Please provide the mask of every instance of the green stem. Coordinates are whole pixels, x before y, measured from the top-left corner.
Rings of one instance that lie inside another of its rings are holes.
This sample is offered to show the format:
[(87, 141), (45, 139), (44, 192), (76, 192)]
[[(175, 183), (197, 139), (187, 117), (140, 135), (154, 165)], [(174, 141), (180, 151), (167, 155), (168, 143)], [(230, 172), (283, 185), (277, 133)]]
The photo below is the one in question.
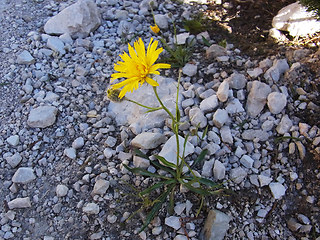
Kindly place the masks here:
[(158, 93), (157, 92), (156, 87), (153, 87), (154, 92), (158, 101), (162, 107), (162, 109), (164, 109), (169, 115), (173, 122), (174, 121), (175, 123), (175, 119), (171, 112), (165, 107), (163, 103), (159, 97)]
[(155, 111), (162, 109), (162, 107), (159, 107), (155, 108), (146, 106), (140, 103), (130, 99), (129, 100), (126, 96), (125, 99), (126, 100), (130, 102), (134, 103), (142, 107), (146, 108), (150, 110)]

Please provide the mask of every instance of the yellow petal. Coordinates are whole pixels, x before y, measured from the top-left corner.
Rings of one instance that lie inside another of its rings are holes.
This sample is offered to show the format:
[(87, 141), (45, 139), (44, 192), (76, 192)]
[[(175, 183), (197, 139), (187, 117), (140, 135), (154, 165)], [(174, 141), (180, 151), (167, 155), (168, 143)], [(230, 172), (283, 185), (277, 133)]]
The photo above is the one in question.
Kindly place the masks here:
[(146, 77), (146, 82), (152, 86), (159, 86), (159, 84), (154, 80), (148, 77)]

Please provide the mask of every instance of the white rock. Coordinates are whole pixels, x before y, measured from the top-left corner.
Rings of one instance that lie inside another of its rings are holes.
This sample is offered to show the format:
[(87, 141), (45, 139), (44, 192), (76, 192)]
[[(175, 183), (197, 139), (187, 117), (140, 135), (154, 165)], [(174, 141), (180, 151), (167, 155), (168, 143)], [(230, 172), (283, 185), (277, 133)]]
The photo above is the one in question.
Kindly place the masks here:
[(200, 235), (200, 240), (223, 240), (229, 228), (230, 217), (224, 213), (218, 210), (210, 210), (207, 218), (205, 222), (204, 227), (201, 232)]
[(18, 135), (14, 135), (9, 137), (6, 139), (6, 140), (9, 145), (13, 146), (17, 146), (19, 143), (19, 137)]
[(187, 31), (186, 33), (177, 34), (176, 39), (177, 37), (177, 44), (180, 45), (185, 44), (187, 39), (190, 35)]
[(31, 207), (31, 202), (29, 197), (24, 197), (26, 198), (17, 198), (12, 200), (8, 202), (8, 205), (9, 209), (27, 208)]
[(179, 203), (181, 204), (177, 204), (174, 208), (175, 213), (179, 216), (180, 216), (185, 209), (186, 207), (186, 203)]
[(161, 144), (165, 142), (166, 138), (163, 134), (157, 133), (148, 132), (144, 132), (139, 134), (131, 141), (131, 145), (137, 148), (142, 149), (153, 149), (157, 147)]
[(227, 80), (228, 80), (231, 88), (239, 90), (245, 88), (247, 83), (247, 81), (246, 77), (242, 74), (237, 73), (233, 73)]
[(275, 17), (273, 18), (272, 25), (276, 29), (289, 32), (291, 36), (302, 36), (311, 35), (316, 32), (320, 31), (320, 23), (314, 16), (312, 12), (306, 11), (306, 8), (297, 2), (295, 2), (281, 9)]
[(44, 101), (52, 103), (52, 102), (56, 101), (60, 98), (59, 95), (56, 94), (50, 91), (51, 92), (47, 92), (45, 97), (44, 100)]
[(157, 15), (154, 15), (155, 22), (160, 29), (167, 29), (168, 27), (168, 17), (165, 15), (159, 14), (155, 14)]
[(214, 113), (213, 117), (213, 121), (216, 127), (221, 128), (229, 119), (228, 112), (224, 109), (219, 109)]
[(17, 57), (17, 63), (20, 64), (31, 64), (35, 63), (35, 60), (31, 54), (26, 50), (22, 51)]
[(252, 168), (254, 161), (249, 155), (243, 155), (240, 160), (240, 162), (244, 167), (248, 168)]
[(259, 129), (257, 130), (253, 129), (249, 129), (242, 132), (241, 137), (245, 140), (250, 140), (259, 139), (259, 141), (264, 141), (268, 140), (269, 136), (270, 135), (266, 132)]
[(56, 119), (56, 115), (58, 111), (58, 109), (52, 106), (41, 106), (31, 110), (27, 121), (27, 124), (31, 127), (37, 128), (37, 127), (41, 128), (45, 128), (49, 126), (53, 125)]
[[(159, 155), (163, 157), (168, 161), (172, 163), (177, 164), (177, 146), (176, 139), (175, 135), (174, 135), (170, 137), (164, 145), (162, 149), (159, 154)], [(194, 151), (194, 146), (188, 141), (187, 140), (185, 151), (185, 156), (189, 156), (188, 155), (193, 153)], [(184, 143), (185, 139), (183, 137), (179, 136), (179, 156), (183, 157), (182, 156)]]
[(99, 206), (95, 203), (87, 203), (83, 208), (83, 212), (87, 213), (88, 214), (98, 214), (100, 210)]
[(289, 66), (286, 59), (276, 59), (272, 67), (268, 69), (264, 75), (264, 78), (268, 80), (272, 80), (276, 82), (278, 82), (280, 78), (281, 75), (286, 72), (289, 68)]
[(66, 8), (56, 15), (48, 20), (44, 26), (44, 31), (48, 34), (59, 35), (67, 33), (73, 38), (86, 38), (89, 34), (91, 32), (98, 28), (101, 23), (101, 17), (97, 6), (94, 1), (90, 0), (80, 0)]
[(66, 52), (64, 48), (65, 46), (63, 42), (60, 38), (56, 37), (49, 37), (47, 41), (47, 46), (52, 50), (59, 53), (60, 55), (64, 55)]
[(200, 109), (204, 112), (211, 112), (217, 108), (218, 106), (218, 100), (217, 95), (211, 95), (210, 97), (206, 98), (205, 99), (201, 101), (200, 105)]
[(235, 152), (235, 156), (239, 157), (239, 158), (244, 154), (247, 152), (244, 150), (239, 146), (238, 146)]
[(134, 156), (133, 159), (133, 165), (136, 167), (147, 169), (150, 165), (150, 161), (147, 159), (136, 156)]
[[(174, 239), (172, 240), (188, 240), (188, 238), (184, 235), (176, 235)], [(202, 1), (204, 0), (200, 0)], [(190, 235), (190, 232), (189, 233)]]
[(224, 56), (227, 55), (227, 50), (219, 45), (218, 44), (214, 44), (210, 46), (206, 51), (206, 56), (208, 59), (212, 59), (216, 58), (220, 56)]
[(57, 185), (56, 189), (56, 193), (57, 197), (63, 197), (67, 195), (68, 191), (69, 190), (67, 186), (60, 184), (58, 185)]
[(79, 137), (75, 139), (72, 144), (72, 148), (77, 149), (79, 149), (83, 147), (84, 145), (84, 141), (83, 137)]
[(197, 71), (197, 65), (188, 63), (182, 68), (182, 72), (186, 75), (191, 77), (195, 75), (196, 75)]
[(229, 88), (229, 84), (227, 80), (224, 80), (220, 85), (217, 92), (217, 96), (219, 100), (219, 101), (224, 102), (226, 102), (228, 100)]
[(267, 96), (271, 93), (271, 89), (267, 84), (257, 81), (253, 81), (247, 101), (247, 112), (248, 112), (250, 116), (255, 117), (260, 114), (260, 113), (263, 109), (265, 105), (267, 100)]
[(117, 216), (113, 215), (108, 215), (107, 218), (108, 222), (112, 224), (116, 222), (117, 218)]
[(213, 165), (215, 161), (214, 159), (207, 161), (206, 162), (205, 160), (202, 168), (202, 173), (201, 175), (205, 177), (211, 177), (212, 175), (212, 171)]
[(34, 173), (32, 168), (26, 167), (20, 167), (15, 173), (12, 178), (12, 182), (17, 183), (25, 184), (30, 182), (37, 178), (36, 177)]
[(106, 180), (102, 179), (98, 179), (100, 180), (97, 180), (94, 186), (94, 188), (91, 194), (94, 195), (104, 195), (108, 189), (110, 185), (110, 182)]
[(169, 216), (171, 217), (166, 217), (165, 220), (165, 224), (170, 227), (174, 228), (176, 230), (180, 229), (181, 225), (180, 218), (175, 216)]
[(266, 120), (261, 126), (262, 130), (265, 132), (272, 130), (272, 129), (274, 126), (274, 121), (270, 120)]
[(276, 199), (280, 199), (285, 195), (286, 189), (281, 183), (280, 183), (273, 182), (269, 184), (269, 187), (274, 198)]
[(217, 151), (221, 149), (219, 145), (215, 143), (210, 143), (206, 145), (204, 149), (207, 149), (208, 150), (208, 154), (211, 155), (215, 154)]
[(228, 102), (228, 103), (225, 109), (226, 109), (226, 111), (230, 114), (238, 113), (243, 112), (246, 110), (243, 107), (242, 103), (236, 98), (235, 98)]
[(260, 183), (260, 185), (261, 187), (269, 185), (273, 179), (267, 176), (262, 175), (258, 175), (258, 179)]
[(231, 132), (231, 130), (229, 126), (222, 126), (220, 130), (220, 133), (222, 141), (225, 143), (233, 144), (233, 138)]
[(14, 167), (18, 166), (22, 159), (21, 155), (18, 153), (16, 153), (13, 155), (5, 158), (8, 164), (13, 168), (16, 168)]
[(207, 118), (205, 117), (203, 112), (199, 108), (195, 107), (189, 111), (189, 117), (190, 121), (193, 126), (200, 126), (198, 127), (203, 128), (207, 126)]
[(225, 171), (226, 171), (224, 164), (217, 160), (216, 160), (214, 164), (213, 173), (215, 179), (220, 180), (224, 179), (225, 175)]
[(239, 167), (238, 168), (234, 168), (230, 170), (230, 179), (236, 183), (238, 184), (242, 182), (247, 176), (247, 173), (243, 168)]
[(293, 125), (293, 124), (289, 117), (287, 116), (289, 115), (284, 115), (281, 119), (280, 123), (279, 124), (276, 129), (276, 130), (279, 134), (283, 134), (288, 133), (288, 132)]
[(261, 75), (263, 72), (263, 70), (261, 68), (257, 67), (257, 68), (252, 69), (254, 70), (247, 70), (247, 74), (248, 73), (250, 77), (254, 79)]
[(77, 159), (76, 158), (76, 150), (73, 148), (67, 148), (64, 150), (64, 154), (69, 158), (73, 160)]
[(267, 100), (267, 104), (271, 113), (276, 114), (280, 113), (283, 110), (287, 103), (287, 98), (285, 94), (277, 92), (273, 92), (269, 94)]

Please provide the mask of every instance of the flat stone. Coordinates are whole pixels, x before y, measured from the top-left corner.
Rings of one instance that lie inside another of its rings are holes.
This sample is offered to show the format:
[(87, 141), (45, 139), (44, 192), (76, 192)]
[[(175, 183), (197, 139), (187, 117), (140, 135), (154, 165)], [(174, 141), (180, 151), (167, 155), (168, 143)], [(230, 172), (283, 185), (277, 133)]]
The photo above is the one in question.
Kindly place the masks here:
[(205, 222), (204, 226), (200, 234), (199, 240), (223, 240), (229, 228), (230, 217), (224, 213), (218, 210), (210, 210)]
[(225, 143), (233, 144), (233, 138), (231, 132), (231, 130), (229, 126), (222, 126), (220, 130), (220, 133), (222, 141)]
[(83, 212), (87, 213), (88, 214), (98, 214), (100, 210), (99, 205), (98, 205), (95, 203), (87, 203), (83, 208)]
[(241, 137), (245, 140), (250, 140), (259, 139), (259, 141), (267, 141), (269, 137), (269, 134), (266, 132), (262, 130), (258, 129), (257, 130), (253, 129), (249, 129), (242, 132)]
[(58, 110), (56, 107), (50, 106), (41, 106), (31, 110), (28, 118), (27, 123), (30, 127), (39, 128), (45, 128), (54, 124), (56, 120), (56, 116), (58, 112)]
[(154, 16), (155, 22), (160, 29), (168, 29), (168, 17), (166, 15), (160, 14), (155, 14)]
[(215, 160), (213, 170), (213, 175), (215, 179), (220, 180), (224, 179), (225, 177), (226, 168), (225, 168), (224, 164), (217, 160)]
[(247, 172), (241, 167), (236, 167), (238, 168), (234, 168), (230, 170), (230, 179), (234, 182), (238, 184), (242, 182), (247, 176)]
[(14, 167), (18, 166), (22, 159), (21, 155), (19, 153), (15, 153), (15, 154), (6, 158), (7, 163), (13, 168), (16, 168)]
[(267, 70), (265, 74), (264, 73), (264, 78), (268, 80), (273, 80), (274, 82), (278, 82), (282, 74), (289, 70), (289, 66), (286, 59), (277, 59), (276, 61), (275, 59), (273, 66)]
[(84, 141), (83, 137), (79, 137), (75, 139), (72, 143), (72, 148), (77, 149), (79, 149), (83, 147), (84, 145)]
[(278, 133), (284, 135), (282, 134), (288, 133), (290, 129), (293, 125), (293, 124), (289, 117), (287, 116), (289, 115), (284, 115), (281, 119), (281, 120), (276, 129), (276, 130)]
[(204, 114), (201, 110), (200, 108), (195, 107), (191, 109), (190, 108), (189, 114), (189, 118), (192, 125), (198, 127), (203, 128), (207, 126), (207, 119)]
[(182, 72), (186, 75), (191, 77), (195, 75), (196, 75), (197, 71), (197, 65), (188, 63), (182, 68)]
[(158, 146), (166, 141), (166, 137), (162, 134), (158, 133), (146, 132), (144, 132), (139, 134), (131, 141), (131, 145), (134, 147), (141, 149), (153, 149), (158, 147)]
[(20, 139), (18, 135), (15, 135), (8, 137), (6, 140), (8, 144), (14, 147), (18, 145), (19, 143), (19, 139)]
[(35, 63), (35, 60), (33, 56), (26, 50), (22, 51), (17, 57), (17, 63), (20, 64), (25, 64), (29, 65)]
[(213, 165), (215, 161), (214, 159), (207, 161), (206, 162), (205, 160), (202, 168), (202, 172), (201, 175), (205, 177), (211, 177), (212, 175), (212, 171)]
[(224, 56), (227, 55), (227, 50), (219, 45), (218, 44), (214, 44), (210, 46), (206, 51), (206, 57), (209, 59), (214, 59), (220, 56)]
[(36, 179), (36, 177), (34, 173), (32, 168), (26, 167), (20, 167), (15, 173), (12, 178), (12, 182), (17, 183), (26, 184)]
[(285, 107), (287, 104), (287, 98), (285, 94), (277, 92), (273, 92), (269, 94), (267, 100), (267, 104), (271, 113), (276, 114), (280, 113)]
[[(172, 163), (176, 165), (177, 163), (177, 146), (176, 139), (175, 135), (174, 135), (170, 137), (164, 145), (162, 149), (159, 154), (160, 156), (164, 157), (167, 161)], [(193, 153), (194, 151), (194, 147), (188, 140), (186, 143), (185, 152), (185, 156), (189, 156), (188, 155)], [(179, 136), (179, 156), (183, 157), (182, 156), (184, 143), (185, 139), (183, 137)]]
[(276, 199), (280, 199), (285, 195), (286, 189), (281, 183), (273, 182), (269, 184), (269, 187), (274, 198)]
[(177, 34), (176, 39), (177, 37), (177, 44), (180, 45), (185, 44), (187, 39), (190, 35), (187, 31), (186, 33), (183, 33)]
[(226, 102), (228, 100), (229, 90), (229, 84), (227, 80), (224, 80), (220, 85), (217, 92), (217, 96), (219, 100), (219, 101), (224, 102)]
[(216, 127), (221, 128), (229, 119), (228, 112), (224, 109), (219, 109), (214, 113), (213, 117), (213, 121)]
[(248, 73), (250, 77), (254, 79), (261, 75), (263, 72), (263, 70), (261, 68), (257, 67), (257, 68), (252, 69), (254, 70), (247, 70), (247, 74)]
[(107, 191), (110, 185), (110, 182), (106, 180), (102, 179), (98, 179), (100, 180), (97, 180), (94, 186), (94, 188), (91, 194), (94, 195), (101, 195), (103, 196)]
[(63, 42), (60, 38), (56, 37), (49, 37), (47, 41), (47, 46), (52, 50), (59, 53), (60, 55), (64, 55), (66, 52), (64, 48), (65, 46)]
[(260, 183), (260, 185), (261, 187), (269, 185), (273, 179), (267, 176), (262, 175), (258, 175), (258, 179)]
[(243, 155), (240, 160), (240, 162), (244, 167), (248, 168), (252, 168), (254, 161), (249, 155)]
[(225, 109), (226, 109), (226, 110), (229, 114), (233, 114), (243, 112), (246, 110), (243, 107), (242, 103), (236, 98), (235, 98), (231, 100), (230, 100), (227, 105)]
[(246, 79), (245, 75), (237, 73), (233, 73), (227, 80), (229, 81), (230, 88), (236, 89), (239, 90), (245, 88), (247, 83), (247, 79)]
[(267, 97), (270, 93), (271, 92), (271, 88), (267, 84), (257, 81), (253, 81), (247, 101), (247, 110), (248, 114), (252, 117), (255, 117), (260, 114), (260, 113), (263, 109), (267, 101)]
[(147, 169), (150, 165), (150, 161), (147, 159), (136, 156), (134, 156), (133, 159), (133, 165), (136, 167)]
[(18, 198), (14, 199), (9, 202), (8, 201), (8, 205), (9, 209), (16, 209), (23, 208), (27, 208), (31, 207), (31, 202), (29, 197), (24, 197), (26, 198)]
[(180, 217), (172, 216), (168, 217), (166, 217), (165, 220), (165, 224), (170, 227), (174, 228), (175, 230), (179, 230), (181, 227)]
[(76, 158), (76, 150), (73, 148), (68, 148), (64, 150), (64, 154), (69, 158), (73, 160), (77, 159)]
[(200, 105), (200, 109), (204, 112), (211, 112), (215, 110), (218, 106), (219, 102), (218, 104), (218, 99), (217, 95), (211, 95), (210, 97), (206, 98), (205, 99), (201, 101)]

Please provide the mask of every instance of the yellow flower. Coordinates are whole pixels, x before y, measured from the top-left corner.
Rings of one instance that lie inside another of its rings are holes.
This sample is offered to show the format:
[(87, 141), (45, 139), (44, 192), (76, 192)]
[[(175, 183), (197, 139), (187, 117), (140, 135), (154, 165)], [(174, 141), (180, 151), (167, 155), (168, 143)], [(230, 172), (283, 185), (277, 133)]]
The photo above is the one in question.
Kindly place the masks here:
[(159, 75), (160, 74), (157, 70), (160, 68), (171, 68), (170, 64), (166, 64), (162, 63), (155, 64), (156, 60), (158, 59), (159, 55), (163, 50), (163, 48), (157, 49), (158, 43), (155, 39), (154, 43), (152, 37), (151, 39), (146, 52), (145, 47), (143, 42), (140, 37), (139, 40), (134, 42), (134, 49), (129, 43), (128, 46), (130, 56), (125, 52), (120, 56), (123, 62), (119, 61), (114, 65), (114, 69), (119, 72), (111, 75), (111, 82), (119, 78), (126, 78), (125, 80), (112, 86), (113, 89), (117, 89), (123, 87), (119, 95), (120, 99), (124, 97), (127, 92), (135, 90), (139, 88), (145, 81), (152, 86), (158, 86), (159, 84), (149, 76), (153, 74)]
[(150, 29), (156, 34), (160, 32), (160, 28), (156, 25), (152, 26), (150, 26)]

